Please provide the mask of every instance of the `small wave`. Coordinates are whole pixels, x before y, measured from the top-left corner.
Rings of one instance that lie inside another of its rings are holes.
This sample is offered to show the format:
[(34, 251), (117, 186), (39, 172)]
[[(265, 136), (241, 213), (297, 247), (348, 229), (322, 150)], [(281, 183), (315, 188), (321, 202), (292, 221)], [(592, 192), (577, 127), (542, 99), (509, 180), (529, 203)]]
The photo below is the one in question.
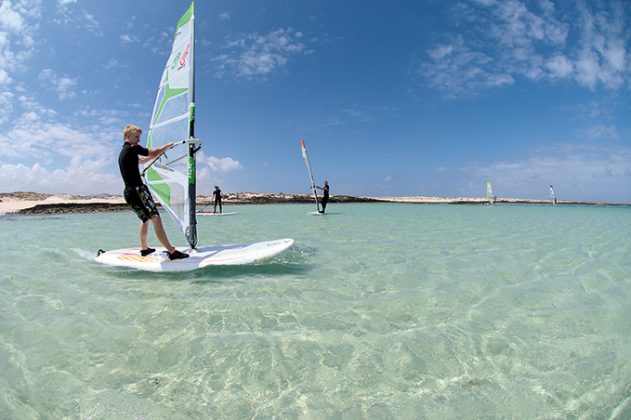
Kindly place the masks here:
[(71, 248), (71, 252), (72, 251), (77, 255), (82, 258), (85, 259), (93, 260), (96, 256), (96, 252), (92, 251), (88, 251), (84, 249), (76, 248)]

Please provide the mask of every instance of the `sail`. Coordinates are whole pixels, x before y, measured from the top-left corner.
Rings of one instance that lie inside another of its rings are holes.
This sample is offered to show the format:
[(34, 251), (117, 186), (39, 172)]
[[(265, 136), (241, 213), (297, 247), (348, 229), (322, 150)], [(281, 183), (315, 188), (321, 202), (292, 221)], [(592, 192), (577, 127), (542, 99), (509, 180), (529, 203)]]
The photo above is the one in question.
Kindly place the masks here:
[(196, 185), (196, 171), (195, 154), (199, 147), (200, 142), (194, 138), (194, 3), (190, 7), (178, 22), (175, 32), (172, 49), (161, 78), (150, 123), (147, 144), (147, 148), (156, 148), (170, 142), (179, 141), (179, 143), (145, 168), (143, 173), (148, 186), (185, 235), (191, 248), (195, 248), (197, 240), (195, 209)]
[(305, 144), (303, 139), (300, 139), (300, 145), (303, 158), (307, 167), (308, 173), (310, 177), (311, 184), (311, 188), (314, 195), (317, 211), (321, 211), (320, 210), (317, 194), (316, 186), (309, 159), (308, 156)]
[(549, 188), (549, 194), (550, 200), (553, 205), (557, 205), (557, 201), (554, 189), (552, 185), (550, 185)]
[(491, 183), (490, 181), (487, 181), (486, 185), (487, 189), (486, 194), (486, 198), (489, 203), (490, 204), (494, 204), (494, 197), (492, 188)]

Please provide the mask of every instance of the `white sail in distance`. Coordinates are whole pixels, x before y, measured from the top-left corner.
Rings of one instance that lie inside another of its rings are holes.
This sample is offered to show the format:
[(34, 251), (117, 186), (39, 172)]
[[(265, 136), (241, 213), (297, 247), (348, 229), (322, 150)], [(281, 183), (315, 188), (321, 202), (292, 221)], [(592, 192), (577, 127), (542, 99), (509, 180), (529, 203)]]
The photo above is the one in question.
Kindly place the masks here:
[(557, 200), (554, 189), (552, 185), (550, 185), (549, 188), (549, 197), (552, 204), (552, 205), (556, 205), (557, 204)]
[(194, 4), (192, 4), (179, 20), (175, 32), (171, 53), (163, 71), (151, 118), (147, 143), (147, 148), (155, 148), (174, 141), (179, 143), (145, 168), (143, 173), (148, 186), (185, 235), (191, 248), (196, 248), (197, 236), (195, 209), (196, 187), (196, 169), (195, 154), (199, 149), (200, 142), (194, 138), (195, 107), (194, 102)]
[(310, 179), (311, 184), (311, 188), (313, 193), (316, 205), (317, 211), (320, 211), (319, 201), (318, 200), (316, 186), (313, 174), (308, 156), (305, 143), (303, 139), (301, 139), (300, 142), (301, 151), (304, 162), (305, 161)]
[(490, 181), (487, 181), (486, 186), (486, 198), (489, 204), (494, 204), (495, 200), (495, 197), (494, 197), (492, 188), (491, 183)]

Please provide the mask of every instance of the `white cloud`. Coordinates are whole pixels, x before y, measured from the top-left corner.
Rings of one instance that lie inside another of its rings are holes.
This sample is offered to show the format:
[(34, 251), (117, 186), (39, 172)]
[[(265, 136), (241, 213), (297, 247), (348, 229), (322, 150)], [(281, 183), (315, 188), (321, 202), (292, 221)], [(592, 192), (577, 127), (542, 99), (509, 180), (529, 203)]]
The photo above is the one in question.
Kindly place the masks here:
[(113, 58), (108, 61), (103, 67), (107, 70), (128, 68), (129, 66), (118, 61), (117, 59)]
[(227, 11), (223, 11), (225, 12), (221, 12), (218, 16), (219, 20), (226, 21), (230, 20), (231, 18), (231, 12)]
[(48, 84), (52, 89), (56, 91), (59, 99), (62, 100), (76, 96), (76, 92), (74, 90), (77, 84), (76, 79), (71, 78), (67, 76), (58, 76), (53, 70), (49, 69), (45, 69), (40, 72), (39, 76), (39, 80), (44, 82)]
[(237, 160), (235, 160), (229, 157), (219, 158), (212, 156), (207, 157), (203, 156), (199, 159), (209, 170), (212, 173), (219, 173), (224, 174), (233, 171), (238, 170), (242, 170), (243, 168), (242, 164)]
[(481, 52), (472, 50), (467, 45), (463, 38), (459, 36), (450, 43), (441, 45), (427, 52), (434, 62), (422, 64), (421, 70), (424, 75), (436, 89), (443, 91), (447, 96), (453, 98), (460, 95), (468, 96), (473, 95), (480, 91), (493, 87), (514, 84), (514, 79), (510, 74), (503, 71), (501, 67), (497, 65), (491, 57)]
[(159, 34), (155, 36), (151, 36), (143, 42), (143, 47), (149, 50), (151, 53), (159, 55), (162, 57), (164, 54), (166, 46), (171, 44), (173, 40), (173, 35), (170, 31), (166, 31), (162, 30)]
[(4, 133), (0, 134), (0, 154), (5, 160), (16, 159), (23, 161), (32, 159), (43, 160), (53, 160), (59, 156), (71, 157), (78, 156), (85, 157), (106, 155), (110, 150), (109, 143), (121, 136), (117, 133), (104, 127), (90, 127), (76, 128), (69, 125), (53, 121), (33, 111), (29, 111), (22, 114), (15, 122), (12, 128)]
[(39, 16), (41, 12), (40, 0), (27, 0), (16, 2), (5, 0), (0, 3), (0, 69), (4, 71), (5, 79), (10, 78), (12, 72), (22, 69), (26, 60), (32, 56), (34, 45), (34, 34), (37, 28), (36, 20)]
[(496, 194), (501, 197), (546, 198), (548, 184), (554, 184), (559, 199), (582, 200), (610, 200), (624, 202), (631, 201), (631, 147), (579, 145), (567, 144), (535, 151), (531, 156), (516, 160), (493, 162), (468, 166), (462, 169), (467, 175), (466, 185), (460, 190), (474, 196), (482, 196), (484, 182), (489, 179), (493, 180), (493, 184)]
[(57, 114), (55, 110), (48, 108), (44, 107), (40, 104), (32, 97), (25, 94), (20, 94), (17, 98), (17, 104), (21, 107), (24, 112), (34, 112), (39, 115), (42, 120), (54, 118)]
[(622, 2), (615, 1), (586, 5), (580, 2), (575, 7), (570, 3), (560, 5), (547, 0), (536, 2), (527, 2), (523, 0), (507, 0), (500, 2), (478, 0), (473, 3), (460, 3), (457, 9), (463, 21), (468, 22), (466, 33), (448, 34), (448, 41), (437, 44), (426, 51), (428, 59), (421, 64), (420, 71), (433, 87), (451, 97), (476, 95), (482, 91), (515, 83), (520, 76), (533, 81), (569, 80), (591, 89), (601, 86), (615, 90), (630, 81), (628, 30), (625, 24), (626, 9)]
[(13, 105), (14, 93), (7, 91), (0, 93), (0, 124), (3, 124), (9, 121), (11, 115), (13, 110)]
[(0, 93), (0, 109), (4, 108), (3, 97), (10, 96), (8, 104), (21, 113), (15, 118), (3, 123), (10, 123), (0, 134), (0, 190), (7, 191), (25, 190), (54, 193), (65, 192), (77, 194), (84, 194), (105, 192), (120, 194), (122, 187), (122, 183), (116, 167), (116, 157), (119, 149), (122, 124), (111, 117), (116, 113), (112, 110), (87, 109), (81, 112), (80, 118), (74, 118), (72, 123), (61, 122), (56, 111), (42, 106), (34, 97), (25, 94), (17, 96), (11, 92)]
[(124, 34), (120, 36), (121, 41), (125, 44), (138, 43), (139, 41), (140, 40), (136, 37), (132, 35), (126, 34)]
[(12, 80), (11, 78), (5, 70), (0, 68), (0, 85), (7, 84), (11, 82)]
[(583, 133), (586, 138), (594, 140), (600, 139), (615, 140), (620, 138), (617, 128), (615, 126), (599, 124), (595, 126), (589, 127), (583, 130)]
[(372, 113), (368, 110), (360, 109), (356, 107), (349, 108), (341, 108), (340, 113), (344, 116), (344, 120), (348, 121), (359, 122), (363, 123), (370, 122), (374, 120)]
[(502, 46), (509, 47), (520, 46), (527, 49), (531, 49), (536, 41), (542, 41), (551, 45), (562, 45), (566, 40), (568, 33), (568, 25), (554, 18), (554, 5), (550, 3), (540, 5), (539, 15), (529, 10), (525, 3), (519, 0), (508, 0), (500, 3), (498, 7), (493, 8), (495, 16), (499, 19), (490, 27), (496, 38), (500, 41)]
[(47, 193), (94, 194), (99, 193), (121, 193), (123, 185), (119, 176), (107, 171), (107, 166), (111, 163), (105, 159), (86, 159), (72, 158), (67, 168), (49, 169), (38, 163), (28, 166), (20, 163), (16, 164), (0, 164), (0, 191), (33, 191)]
[(571, 75), (574, 69), (574, 65), (572, 61), (562, 54), (558, 54), (548, 59), (545, 65), (550, 74), (551, 78), (565, 78)]
[(280, 69), (287, 65), (290, 57), (299, 54), (305, 54), (309, 53), (302, 40), (303, 34), (291, 28), (279, 29), (264, 35), (253, 33), (234, 38), (227, 39), (224, 48), (228, 52), (218, 55), (213, 59), (217, 75), (221, 77), (227, 74), (232, 74), (238, 78), (253, 79), (260, 78), (264, 79)]
[(3, 1), (0, 5), (0, 27), (7, 30), (14, 32), (20, 32), (24, 29), (25, 24), (24, 20), (21, 15), (12, 8), (12, 1)]
[(72, 90), (77, 84), (76, 80), (68, 77), (60, 77), (57, 82), (56, 89), (61, 100), (71, 97), (75, 97), (75, 92)]
[(624, 85), (624, 78), (629, 76), (625, 73), (628, 53), (625, 46), (628, 40), (623, 19), (622, 6), (614, 3), (613, 8), (614, 12), (612, 16), (603, 12), (592, 13), (588, 8), (583, 6), (581, 10), (581, 17), (582, 29), (579, 54), (577, 60), (577, 80), (582, 85), (594, 89), (599, 82), (609, 88), (616, 88)]
[(99, 37), (103, 37), (103, 33), (101, 29), (101, 25), (94, 15), (84, 10), (74, 6), (77, 2), (72, 0), (68, 1), (59, 0), (57, 9), (55, 15), (51, 17), (51, 21), (60, 26), (71, 27), (76, 31), (82, 29), (91, 33)]
[(454, 52), (454, 45), (442, 45), (440, 46), (430, 50), (428, 50), (428, 53), (432, 59), (437, 60), (441, 60), (450, 55)]
[(102, 38), (103, 34), (100, 28), (100, 24), (92, 14), (85, 12), (84, 11), (82, 20), (84, 27), (84, 28), (98, 36)]
[(205, 156), (203, 151), (198, 153), (197, 176), (197, 182), (198, 186), (205, 185), (212, 185), (223, 184), (224, 182), (223, 176), (231, 172), (244, 169), (242, 165), (239, 161), (229, 157), (219, 158), (212, 156)]
[[(6, 157), (0, 163), (0, 191), (33, 191), (49, 193), (67, 193), (78, 194), (107, 193), (120, 193), (123, 185), (119, 175), (112, 170), (115, 159), (115, 147), (97, 147), (90, 151), (91, 139), (85, 142), (75, 153), (71, 153), (72, 148), (78, 144), (77, 140), (66, 144), (56, 137), (61, 133), (74, 131), (66, 127), (54, 127), (58, 132), (50, 137), (43, 138), (42, 145), (47, 145), (52, 150), (43, 150), (30, 142), (25, 145), (21, 144), (16, 148), (17, 139), (24, 138), (30, 135), (48, 135), (47, 130), (38, 130), (34, 132), (22, 131), (14, 131), (10, 145), (5, 145), (7, 137), (0, 138), (0, 154)], [(5, 155), (3, 145), (19, 150), (36, 151), (30, 158), (36, 158), (35, 163), (29, 164), (24, 162), (12, 163), (6, 161), (9, 156)], [(60, 156), (55, 156), (54, 149), (67, 150), (64, 162), (60, 162)]]
[(485, 6), (489, 6), (494, 5), (496, 4), (496, 0), (473, 0), (476, 2), (481, 4)]

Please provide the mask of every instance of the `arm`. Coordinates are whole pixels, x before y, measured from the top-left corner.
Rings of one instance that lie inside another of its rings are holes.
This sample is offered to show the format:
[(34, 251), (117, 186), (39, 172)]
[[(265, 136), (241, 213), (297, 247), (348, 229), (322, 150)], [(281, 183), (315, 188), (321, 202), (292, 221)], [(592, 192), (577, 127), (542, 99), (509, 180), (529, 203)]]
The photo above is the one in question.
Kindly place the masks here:
[[(164, 144), (164, 145), (157, 148), (149, 149), (149, 153), (147, 157), (144, 157), (141, 159), (146, 160), (150, 160), (154, 159), (162, 154), (167, 150), (174, 146), (174, 142), (169, 142), (171, 143)], [(139, 160), (140, 162), (140, 158), (139, 156)]]
[(148, 149), (148, 155), (146, 156), (138, 155), (138, 164), (144, 164), (149, 163), (158, 157), (163, 153), (170, 148), (174, 146), (174, 142), (170, 142), (158, 148)]

